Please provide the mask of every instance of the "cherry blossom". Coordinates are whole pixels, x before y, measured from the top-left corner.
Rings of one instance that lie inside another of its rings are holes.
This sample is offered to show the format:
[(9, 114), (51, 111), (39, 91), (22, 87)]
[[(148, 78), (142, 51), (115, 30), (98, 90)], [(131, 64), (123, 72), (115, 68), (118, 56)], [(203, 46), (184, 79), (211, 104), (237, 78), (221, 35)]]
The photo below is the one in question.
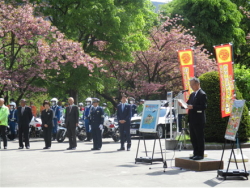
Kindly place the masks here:
[(59, 31), (55, 26), (52, 26), (50, 22), (46, 20), (41, 16), (34, 16), (34, 9), (33, 5), (26, 3), (20, 5), (7, 4), (2, 1), (0, 3), (0, 61), (0, 95), (4, 95), (8, 91), (13, 91), (17, 90), (22, 96), (27, 92), (45, 92), (46, 88), (40, 88), (33, 84), (38, 78), (47, 79), (46, 70), (52, 69), (56, 69), (59, 75), (60, 73), (60, 66), (64, 65), (71, 62), (74, 69), (81, 65), (85, 66), (92, 73), (94, 67), (102, 67), (99, 59), (92, 57), (84, 52), (82, 48), (82, 44), (66, 38), (64, 34)]

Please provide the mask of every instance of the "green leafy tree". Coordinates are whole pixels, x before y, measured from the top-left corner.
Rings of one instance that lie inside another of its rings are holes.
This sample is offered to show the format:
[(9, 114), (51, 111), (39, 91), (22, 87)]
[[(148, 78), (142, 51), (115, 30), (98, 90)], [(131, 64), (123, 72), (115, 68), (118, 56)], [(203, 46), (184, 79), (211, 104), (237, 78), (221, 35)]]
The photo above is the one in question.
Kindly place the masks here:
[(234, 66), (234, 74), (237, 85), (240, 91), (241, 92), (243, 97), (246, 101), (248, 107), (250, 110), (250, 69), (245, 66), (246, 65), (241, 66), (238, 64)]
[[(132, 59), (131, 52), (148, 48), (149, 42), (146, 37), (145, 33), (154, 22), (157, 15), (153, 11), (152, 3), (148, 0), (68, 0), (48, 0), (46, 6), (39, 6), (39, 10), (47, 16), (49, 20), (70, 38), (83, 44), (83, 50), (88, 53), (93, 54), (99, 57), (106, 59), (112, 56), (112, 58), (130, 60)], [(106, 42), (105, 50), (102, 50), (97, 46), (98, 42)], [(43, 0), (34, 1), (43, 4)]]
[(198, 41), (203, 44), (205, 48), (212, 52), (214, 45), (224, 43), (233, 42), (237, 53), (239, 53), (240, 49), (239, 46), (245, 43), (245, 34), (244, 30), (240, 26), (241, 20), (243, 16), (238, 9), (236, 5), (229, 0), (172, 0), (174, 1), (162, 7), (163, 12), (165, 9), (165, 13), (169, 13), (173, 16), (177, 14), (184, 16), (183, 25), (187, 28), (191, 28), (192, 33), (196, 36)]
[[(133, 51), (144, 50), (148, 47), (150, 42), (147, 38), (147, 33), (150, 27), (155, 23), (156, 15), (153, 11), (152, 3), (148, 0), (63, 0), (49, 0), (44, 4), (43, 0), (30, 1), (38, 3), (37, 13), (41, 12), (56, 26), (69, 38), (82, 43), (82, 47), (85, 52), (103, 59), (108, 59), (110, 58), (118, 60), (133, 61), (132, 53)], [(105, 79), (105, 83), (103, 82), (102, 73), (102, 68), (96, 67), (95, 71), (92, 73), (85, 69), (77, 70), (69, 67), (63, 77), (63, 76), (57, 79), (54, 75), (50, 75), (55, 83), (65, 82), (64, 87), (60, 89), (75, 98), (82, 92), (90, 91), (89, 93), (93, 95), (98, 93), (103, 95), (102, 90), (109, 83), (114, 81)], [(48, 85), (50, 91), (57, 89), (54, 85)], [(93, 74), (92, 79), (87, 75)], [(109, 96), (105, 95), (106, 99)]]

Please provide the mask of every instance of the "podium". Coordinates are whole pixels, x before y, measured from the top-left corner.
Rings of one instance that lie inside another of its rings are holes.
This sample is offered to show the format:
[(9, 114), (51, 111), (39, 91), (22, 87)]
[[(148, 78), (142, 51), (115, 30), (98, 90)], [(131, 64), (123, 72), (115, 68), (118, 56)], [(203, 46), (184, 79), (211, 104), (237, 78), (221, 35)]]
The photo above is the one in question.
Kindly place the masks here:
[(182, 157), (180, 158), (175, 158), (175, 166), (180, 168), (197, 171), (202, 171), (217, 170), (221, 168), (223, 168), (224, 163), (222, 162), (224, 161), (217, 160), (215, 159), (205, 158), (201, 160), (193, 160), (188, 158), (190, 157)]

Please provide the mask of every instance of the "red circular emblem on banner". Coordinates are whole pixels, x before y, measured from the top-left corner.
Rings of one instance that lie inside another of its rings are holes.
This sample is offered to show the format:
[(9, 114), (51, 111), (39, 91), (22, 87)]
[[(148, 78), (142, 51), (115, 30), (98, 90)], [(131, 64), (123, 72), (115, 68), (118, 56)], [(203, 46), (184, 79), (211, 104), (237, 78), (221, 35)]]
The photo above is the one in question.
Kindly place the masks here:
[(219, 58), (225, 61), (226, 60), (229, 58), (229, 51), (225, 49), (223, 49), (219, 51)]
[(189, 53), (183, 53), (181, 57), (182, 60), (184, 64), (190, 63), (189, 62), (191, 59), (191, 57)]

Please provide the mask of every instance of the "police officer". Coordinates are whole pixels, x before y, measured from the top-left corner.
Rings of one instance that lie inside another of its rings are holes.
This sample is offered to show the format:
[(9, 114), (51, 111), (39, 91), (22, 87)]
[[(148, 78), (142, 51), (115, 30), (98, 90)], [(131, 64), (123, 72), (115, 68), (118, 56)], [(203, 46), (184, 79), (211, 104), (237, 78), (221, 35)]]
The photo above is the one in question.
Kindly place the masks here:
[(53, 127), (52, 131), (53, 139), (51, 140), (55, 141), (57, 132), (58, 122), (59, 121), (60, 121), (61, 114), (61, 110), (59, 106), (57, 105), (58, 99), (56, 98), (52, 98), (51, 101), (51, 108), (53, 111)]
[(16, 131), (17, 119), (17, 115), (16, 104), (15, 102), (11, 102), (9, 105), (10, 110), (9, 111), (9, 117), (8, 115), (9, 124), (11, 132), (11, 141), (13, 141), (16, 137)]
[(135, 99), (132, 97), (130, 97), (130, 101), (132, 112), (132, 116), (133, 118), (134, 114), (137, 114), (137, 106), (135, 104)]
[(99, 104), (99, 99), (95, 98), (93, 100), (93, 104), (90, 110), (90, 122), (93, 139), (93, 148), (90, 150), (100, 150), (102, 146), (102, 133), (104, 118), (104, 111), (102, 107), (98, 106)]
[(104, 116), (106, 116), (110, 117), (110, 112), (108, 108), (107, 109), (107, 104), (105, 103), (103, 103)]
[(86, 104), (83, 116), (83, 119), (85, 123), (85, 127), (87, 136), (87, 140), (85, 141), (90, 141), (92, 140), (92, 136), (89, 122), (89, 115), (92, 104), (92, 98), (88, 97), (85, 101)]

